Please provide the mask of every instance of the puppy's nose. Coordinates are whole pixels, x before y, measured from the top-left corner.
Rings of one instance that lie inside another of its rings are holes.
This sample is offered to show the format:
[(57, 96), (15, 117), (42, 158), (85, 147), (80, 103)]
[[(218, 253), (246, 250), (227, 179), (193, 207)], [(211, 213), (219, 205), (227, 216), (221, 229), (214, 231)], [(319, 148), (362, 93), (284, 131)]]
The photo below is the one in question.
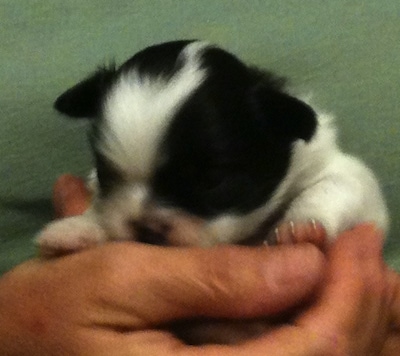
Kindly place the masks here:
[(155, 245), (168, 245), (167, 235), (170, 229), (170, 227), (167, 223), (155, 221), (136, 221), (131, 223), (134, 228), (137, 237), (137, 241), (144, 243)]

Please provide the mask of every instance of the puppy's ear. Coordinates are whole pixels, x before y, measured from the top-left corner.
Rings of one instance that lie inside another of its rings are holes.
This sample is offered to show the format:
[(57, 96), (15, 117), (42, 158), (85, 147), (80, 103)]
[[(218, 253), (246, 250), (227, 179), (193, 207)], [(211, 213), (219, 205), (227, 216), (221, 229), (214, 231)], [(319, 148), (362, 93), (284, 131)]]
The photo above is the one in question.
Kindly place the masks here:
[(316, 114), (310, 106), (298, 99), (279, 91), (265, 87), (259, 87), (253, 90), (251, 97), (252, 105), (257, 120), (260, 125), (272, 135), (276, 135), (278, 139), (282, 139), (290, 142), (297, 139), (301, 139), (308, 141), (312, 138), (317, 126), (317, 121)]
[(114, 67), (110, 68), (101, 68), (93, 74), (66, 91), (57, 98), (54, 104), (55, 109), (68, 116), (75, 118), (94, 118), (98, 113), (104, 93), (107, 88), (111, 83), (116, 71)]

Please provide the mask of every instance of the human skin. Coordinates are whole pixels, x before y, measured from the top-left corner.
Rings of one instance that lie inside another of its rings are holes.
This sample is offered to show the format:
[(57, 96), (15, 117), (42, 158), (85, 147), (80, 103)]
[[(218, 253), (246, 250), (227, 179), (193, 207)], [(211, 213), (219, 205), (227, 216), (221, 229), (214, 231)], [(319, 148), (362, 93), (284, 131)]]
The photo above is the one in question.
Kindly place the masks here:
[[(398, 355), (400, 316), (399, 277), (384, 265), (382, 258), (382, 234), (367, 223), (339, 236), (336, 243), (324, 254), (311, 243), (270, 247), (252, 248), (232, 246), (207, 249), (195, 248), (166, 248), (135, 243), (111, 243), (51, 260), (34, 259), (15, 268), (0, 279), (0, 355), (219, 355), (332, 355)], [(161, 327), (170, 321), (194, 317), (232, 318), (238, 319), (268, 316), (306, 302), (301, 313), (291, 324), (277, 328), (257, 339), (238, 345), (219, 345), (187, 346)], [(72, 213), (60, 206), (61, 216)]]

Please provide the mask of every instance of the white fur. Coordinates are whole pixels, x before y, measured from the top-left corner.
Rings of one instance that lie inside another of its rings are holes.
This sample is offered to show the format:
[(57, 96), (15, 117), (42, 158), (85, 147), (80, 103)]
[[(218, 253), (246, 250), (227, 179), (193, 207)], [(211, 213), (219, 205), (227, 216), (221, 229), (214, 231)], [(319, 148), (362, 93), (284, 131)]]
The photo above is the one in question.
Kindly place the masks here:
[(184, 64), (182, 68), (170, 79), (161, 76), (157, 77), (140, 74), (135, 68), (123, 75), (111, 90), (105, 102), (104, 109), (104, 124), (101, 128), (101, 144), (99, 148), (106, 157), (130, 177), (137, 179), (144, 179), (149, 177), (157, 157), (160, 140), (174, 115), (187, 98), (198, 88), (206, 77), (206, 70), (201, 67), (201, 53), (208, 45), (203, 42), (195, 42), (190, 44), (181, 52), (180, 57)]

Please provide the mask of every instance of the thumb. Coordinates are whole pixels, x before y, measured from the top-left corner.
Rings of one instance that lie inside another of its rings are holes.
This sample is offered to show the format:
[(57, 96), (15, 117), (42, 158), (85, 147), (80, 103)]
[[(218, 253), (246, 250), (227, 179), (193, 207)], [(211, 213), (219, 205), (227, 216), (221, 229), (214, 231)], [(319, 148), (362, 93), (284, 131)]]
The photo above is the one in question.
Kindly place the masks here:
[(365, 224), (359, 226), (340, 235), (335, 243), (328, 252), (327, 274), (320, 295), (313, 305), (295, 320), (294, 324), (281, 327), (253, 342), (256, 347), (264, 347), (269, 350), (277, 350), (281, 352), (269, 354), (278, 355), (378, 355), (384, 340), (388, 321), (388, 311), (386, 293), (386, 282), (387, 272), (382, 260), (382, 235), (371, 225)]
[(56, 181), (53, 187), (53, 202), (56, 218), (60, 218), (82, 214), (89, 206), (90, 194), (86, 187), (84, 180), (70, 174), (62, 174)]
[[(275, 314), (298, 304), (311, 294), (322, 277), (325, 262), (323, 254), (314, 246), (309, 244), (255, 248), (232, 246), (207, 249), (195, 248), (163, 248), (147, 245), (118, 243), (113, 247), (123, 250), (119, 263), (114, 262), (110, 271), (112, 278), (118, 282), (118, 294), (109, 302), (126, 311), (123, 319), (118, 322), (127, 325), (126, 317), (130, 319), (129, 324), (136, 329), (147, 329), (170, 321), (194, 317), (227, 318), (250, 318)], [(109, 283), (114, 289), (115, 284)]]

